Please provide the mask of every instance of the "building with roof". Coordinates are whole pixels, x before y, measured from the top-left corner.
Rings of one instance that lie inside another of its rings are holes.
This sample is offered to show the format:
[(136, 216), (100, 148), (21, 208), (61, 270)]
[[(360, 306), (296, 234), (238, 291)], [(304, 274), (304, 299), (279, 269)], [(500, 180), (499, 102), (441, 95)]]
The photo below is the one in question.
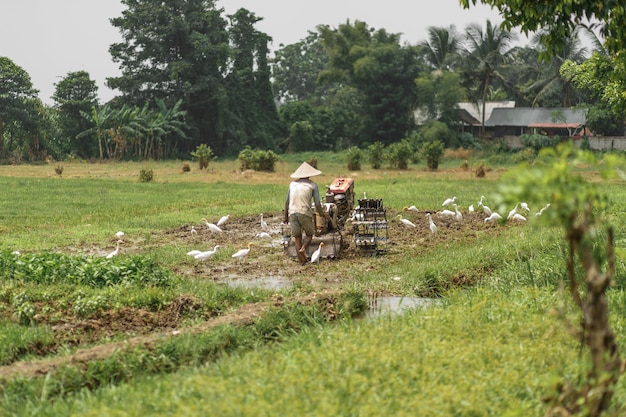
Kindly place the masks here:
[(524, 134), (542, 134), (550, 136), (556, 135), (565, 137), (574, 135), (584, 129), (586, 124), (585, 114), (584, 110), (569, 108), (541, 108), (518, 107), (514, 108), (495, 108), (484, 125), (491, 131), (491, 137), (498, 138), (503, 138), (507, 136), (520, 136)]

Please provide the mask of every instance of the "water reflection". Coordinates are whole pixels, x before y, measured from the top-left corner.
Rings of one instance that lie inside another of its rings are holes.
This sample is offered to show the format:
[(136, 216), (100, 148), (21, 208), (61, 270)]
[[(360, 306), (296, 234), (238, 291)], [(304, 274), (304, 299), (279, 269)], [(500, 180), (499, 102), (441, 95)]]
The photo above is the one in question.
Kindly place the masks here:
[(403, 314), (405, 312), (410, 309), (421, 308), (426, 308), (438, 303), (439, 303), (439, 300), (431, 298), (411, 297), (389, 296), (376, 297), (376, 298), (370, 302), (370, 309), (365, 312), (366, 318), (377, 318), (383, 316), (390, 316)]
[(225, 282), (229, 287), (236, 288), (258, 288), (272, 290), (282, 290), (289, 289), (293, 287), (293, 283), (289, 280), (284, 278), (276, 277), (256, 277), (258, 278), (244, 279), (235, 279), (229, 280)]

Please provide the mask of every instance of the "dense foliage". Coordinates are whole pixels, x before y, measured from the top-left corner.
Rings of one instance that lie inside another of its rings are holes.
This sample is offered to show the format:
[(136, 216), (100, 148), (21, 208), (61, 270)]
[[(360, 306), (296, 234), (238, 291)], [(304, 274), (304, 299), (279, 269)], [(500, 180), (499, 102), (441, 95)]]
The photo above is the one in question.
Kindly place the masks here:
[[(590, 109), (591, 122), (599, 133), (618, 133), (624, 107), (624, 59), (618, 55), (624, 6), (611, 3), (604, 10), (594, 2), (572, 5), (558, 3), (553, 23), (543, 15), (550, 5), (534, 5), (517, 14), (499, 0), (484, 1), (503, 10), (504, 24), (472, 24), (460, 31), (453, 27), (428, 27), (428, 39), (400, 45), (400, 35), (370, 27), (365, 21), (348, 21), (335, 26), (321, 25), (296, 44), (282, 45), (270, 55), (271, 37), (255, 28), (262, 18), (243, 8), (227, 16), (214, 0), (122, 0), (125, 10), (110, 22), (121, 33), (121, 41), (110, 46), (111, 57), (121, 68), (121, 75), (107, 79), (107, 84), (121, 94), (106, 104), (97, 102), (97, 86), (85, 71), (69, 72), (56, 86), (53, 108), (46, 107), (38, 100), (27, 73), (7, 57), (0, 62), (0, 161), (17, 163), (45, 159), (186, 159), (201, 143), (211, 147), (217, 157), (235, 157), (246, 147), (277, 152), (344, 150), (354, 146), (364, 149), (377, 141), (386, 146), (398, 142), (433, 121), (444, 123), (453, 135), (442, 140), (447, 148), (467, 143), (456, 104), (462, 100), (481, 105), (481, 136), (483, 140), (487, 101), (514, 100), (518, 106), (564, 107), (583, 106)], [(600, 18), (607, 45), (594, 41), (595, 55), (581, 45), (580, 37), (595, 33), (592, 26), (581, 26), (583, 16)], [(529, 46), (518, 46), (512, 27), (535, 32)], [(465, 7), (477, 1), (465, 0)]]

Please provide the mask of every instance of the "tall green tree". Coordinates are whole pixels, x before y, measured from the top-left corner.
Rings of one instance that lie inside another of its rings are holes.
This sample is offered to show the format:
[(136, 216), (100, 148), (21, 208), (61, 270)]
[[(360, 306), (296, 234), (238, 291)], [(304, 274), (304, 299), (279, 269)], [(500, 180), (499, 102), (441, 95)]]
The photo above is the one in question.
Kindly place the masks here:
[(428, 38), (418, 44), (419, 51), (423, 54), (426, 62), (429, 67), (434, 70), (454, 70), (459, 62), (461, 47), (461, 41), (454, 25), (447, 27), (442, 27), (430, 26), (427, 28)]
[(484, 30), (479, 24), (471, 24), (466, 27), (465, 36), (468, 54), (466, 57), (464, 75), (474, 86), (469, 90), (474, 92), (473, 96), (480, 101), (482, 106), (481, 129), (481, 138), (484, 139), (485, 119), (485, 108), (489, 90), (492, 84), (505, 81), (501, 71), (511, 50), (511, 43), (517, 37), (511, 32), (501, 29), (487, 19)]
[(415, 92), (414, 81), (419, 71), (415, 47), (403, 47), (399, 44), (400, 34), (390, 34), (382, 29), (372, 31), (365, 22), (357, 21), (352, 25), (349, 21), (334, 30), (327, 26), (318, 27), (325, 47), (330, 57), (329, 68), (320, 74), (320, 81), (338, 82), (357, 88), (363, 99), (361, 109), (363, 113), (364, 126), (360, 136), (361, 143), (365, 144), (378, 141), (388, 144), (400, 140), (414, 127), (413, 110), (415, 102)]
[(458, 124), (458, 103), (465, 98), (465, 91), (460, 82), (460, 75), (454, 72), (438, 70), (422, 74), (415, 80), (417, 91), (417, 106), (423, 116), (430, 120), (436, 120), (446, 124), (451, 129), (455, 128)]
[(0, 158), (5, 159), (8, 151), (5, 145), (5, 134), (13, 129), (27, 128), (31, 130), (36, 124), (36, 109), (38, 100), (36, 96), (38, 92), (33, 86), (29, 75), (24, 69), (17, 65), (7, 57), (0, 57)]
[(322, 44), (319, 33), (309, 31), (307, 37), (293, 44), (282, 46), (275, 52), (274, 57), (271, 61), (274, 95), (276, 102), (283, 102), (301, 100), (311, 100), (317, 104), (321, 104), (329, 95), (329, 91), (333, 85), (317, 83), (320, 72), (328, 68), (329, 57)]
[(208, 143), (219, 152), (226, 146), (224, 135), (227, 126), (223, 120), (227, 96), (224, 86), (224, 75), (229, 67), (229, 38), (226, 21), (212, 0), (121, 0), (126, 7), (121, 17), (111, 19), (112, 25), (119, 29), (123, 41), (111, 45), (109, 50), (114, 62), (118, 63), (122, 72), (121, 76), (107, 79), (107, 86), (122, 92), (121, 103), (142, 107), (146, 102), (155, 103), (157, 99), (164, 100), (168, 107), (172, 107), (178, 100), (182, 100), (182, 108), (187, 114), (192, 141), (185, 143), (190, 150), (200, 143)]
[[(562, 45), (559, 49), (554, 51), (554, 53), (546, 64), (542, 66), (542, 71), (535, 83), (529, 87), (530, 91), (534, 92), (533, 106), (541, 105), (543, 107), (571, 107), (574, 103), (575, 88), (571, 82), (561, 76), (560, 69), (563, 63), (568, 60), (577, 63), (581, 63), (586, 59), (588, 52), (586, 48), (582, 46), (580, 38), (580, 28), (572, 30), (569, 37), (563, 41)], [(539, 51), (540, 57), (545, 48), (541, 42), (541, 40), (544, 35), (544, 30), (534, 34), (531, 40), (531, 44)], [(559, 101), (556, 104), (554, 98)]]
[(225, 138), (228, 144), (228, 154), (236, 154), (247, 145), (253, 148), (273, 149), (280, 130), (280, 123), (271, 85), (271, 72), (268, 56), (269, 52), (268, 45), (271, 38), (255, 28), (256, 23), (262, 19), (245, 9), (239, 9), (234, 15), (230, 15), (230, 34), (232, 53), (232, 69), (226, 77), (226, 86), (228, 93), (228, 103), (225, 121), (228, 127), (225, 131)]
[(75, 72), (70, 72), (59, 82), (55, 84), (55, 91), (52, 97), (55, 103), (55, 107), (58, 113), (57, 121), (62, 139), (67, 145), (64, 148), (66, 153), (75, 153), (83, 158), (88, 158), (94, 156), (88, 142), (78, 140), (76, 135), (92, 127), (92, 123), (81, 114), (84, 112), (89, 112), (92, 107), (97, 105), (97, 92), (98, 88), (95, 81), (90, 78), (88, 72), (84, 71), (77, 71)]

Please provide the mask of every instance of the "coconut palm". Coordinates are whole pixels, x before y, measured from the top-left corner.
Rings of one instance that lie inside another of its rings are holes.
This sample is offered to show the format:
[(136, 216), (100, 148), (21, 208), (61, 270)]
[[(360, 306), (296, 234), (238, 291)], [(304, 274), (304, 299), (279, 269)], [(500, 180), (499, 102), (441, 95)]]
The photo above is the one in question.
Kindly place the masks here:
[(514, 33), (501, 29), (487, 20), (485, 30), (478, 24), (471, 24), (466, 27), (465, 36), (467, 53), (466, 66), (463, 75), (475, 87), (473, 96), (482, 102), (481, 136), (484, 140), (485, 112), (485, 105), (490, 88), (495, 81), (504, 81), (504, 77), (500, 74), (500, 70), (507, 61), (507, 57), (511, 50), (511, 44), (517, 38)]
[[(543, 105), (544, 107), (553, 106), (553, 103), (545, 102), (552, 96), (558, 96), (559, 103), (561, 107), (572, 107), (574, 88), (570, 82), (564, 80), (560, 75), (560, 68), (565, 61), (569, 60), (578, 64), (583, 62), (587, 58), (588, 52), (587, 48), (583, 47), (580, 38), (581, 28), (578, 27), (571, 32), (569, 37), (564, 39), (561, 47), (555, 55), (551, 56), (549, 62), (545, 65), (540, 66), (542, 70), (537, 79), (528, 89), (530, 92), (534, 92), (533, 106)], [(546, 51), (541, 42), (546, 31), (539, 31), (531, 39), (531, 44), (540, 51)]]
[(459, 56), (461, 43), (454, 25), (447, 27), (439, 27), (431, 26), (427, 28), (428, 34), (428, 40), (423, 41), (418, 44), (419, 49), (424, 55), (425, 60), (430, 67), (435, 70), (450, 70), (454, 68)]

